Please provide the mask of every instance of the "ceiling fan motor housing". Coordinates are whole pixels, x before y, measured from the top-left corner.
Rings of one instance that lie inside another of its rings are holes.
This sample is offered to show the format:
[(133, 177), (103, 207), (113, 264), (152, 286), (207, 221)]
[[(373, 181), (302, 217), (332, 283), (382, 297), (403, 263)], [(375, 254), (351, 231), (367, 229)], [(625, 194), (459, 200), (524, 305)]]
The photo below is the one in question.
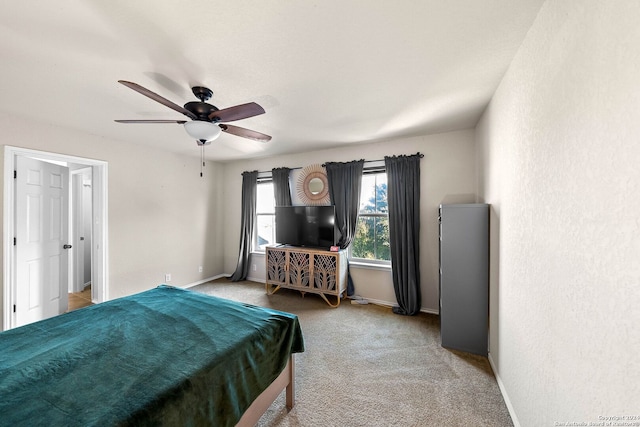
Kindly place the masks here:
[(184, 104), (184, 108), (192, 113), (197, 116), (197, 120), (212, 121), (209, 119), (209, 115), (214, 112), (219, 110), (218, 108), (212, 105), (205, 102), (212, 97), (213, 93), (210, 89), (200, 86), (195, 86), (191, 88), (193, 93), (201, 102), (194, 101)]
[(212, 121), (209, 119), (209, 115), (214, 112), (219, 110), (218, 108), (210, 104), (203, 102), (192, 101), (184, 104), (184, 108), (191, 112), (197, 116), (197, 120)]

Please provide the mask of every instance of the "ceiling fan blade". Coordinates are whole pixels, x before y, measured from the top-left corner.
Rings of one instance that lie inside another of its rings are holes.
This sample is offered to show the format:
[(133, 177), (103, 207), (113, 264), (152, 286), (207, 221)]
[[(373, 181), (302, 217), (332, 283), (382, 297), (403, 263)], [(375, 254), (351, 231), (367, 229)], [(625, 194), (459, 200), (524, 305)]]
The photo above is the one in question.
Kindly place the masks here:
[(240, 127), (231, 125), (221, 124), (219, 125), (223, 132), (229, 133), (237, 136), (246, 138), (254, 140), (261, 142), (267, 142), (271, 140), (271, 136), (255, 131)]
[(186, 120), (114, 120), (115, 122), (122, 123), (168, 123), (183, 124), (187, 122)]
[(196, 119), (195, 115), (183, 107), (174, 103), (163, 97), (135, 83), (127, 81), (122, 80), (118, 80), (118, 82), (148, 97), (192, 119)]
[(210, 114), (208, 118), (216, 122), (230, 122), (255, 116), (266, 113), (265, 111), (261, 106), (253, 102), (252, 102), (216, 111)]

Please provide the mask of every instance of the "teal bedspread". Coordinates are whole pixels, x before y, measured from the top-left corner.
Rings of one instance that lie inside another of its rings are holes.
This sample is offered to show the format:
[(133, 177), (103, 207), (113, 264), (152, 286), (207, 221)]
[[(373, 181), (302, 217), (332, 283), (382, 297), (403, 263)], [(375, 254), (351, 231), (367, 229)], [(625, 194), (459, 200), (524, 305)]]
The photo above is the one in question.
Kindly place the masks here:
[(283, 370), (291, 353), (304, 351), (303, 337), (297, 317), (291, 314), (235, 302), (163, 285), (142, 293), (114, 300), (0, 333), (0, 425), (57, 426), (165, 425), (194, 426), (207, 425), (234, 426), (250, 404)]

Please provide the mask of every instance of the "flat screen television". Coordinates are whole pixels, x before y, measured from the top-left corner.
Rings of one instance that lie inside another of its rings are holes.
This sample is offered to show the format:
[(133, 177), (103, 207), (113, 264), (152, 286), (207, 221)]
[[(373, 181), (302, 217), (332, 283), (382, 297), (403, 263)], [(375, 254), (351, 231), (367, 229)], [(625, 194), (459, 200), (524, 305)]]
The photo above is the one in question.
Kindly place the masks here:
[(276, 236), (276, 243), (297, 246), (302, 246), (320, 248), (328, 248), (336, 244), (335, 218), (335, 206), (288, 206), (275, 208)]

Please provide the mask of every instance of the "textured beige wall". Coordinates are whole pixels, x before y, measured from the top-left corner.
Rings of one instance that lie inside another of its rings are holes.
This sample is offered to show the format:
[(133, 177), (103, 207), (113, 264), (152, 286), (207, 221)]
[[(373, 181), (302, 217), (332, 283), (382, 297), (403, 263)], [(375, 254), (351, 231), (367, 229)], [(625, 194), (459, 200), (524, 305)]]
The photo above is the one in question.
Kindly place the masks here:
[[(226, 273), (231, 274), (236, 268), (240, 230), (241, 192), (242, 172), (246, 170), (267, 171), (274, 167), (302, 167), (317, 163), (321, 164), (330, 161), (349, 161), (358, 159), (373, 160), (383, 159), (384, 155), (414, 154), (419, 151), (425, 155), (421, 162), (421, 213), (420, 254), (422, 310), (438, 312), (438, 206), (446, 196), (454, 194), (472, 194), (476, 184), (474, 130), (468, 130), (434, 135), (408, 138), (299, 154), (225, 164), (225, 224), (224, 239), (226, 248), (224, 267)], [(351, 267), (357, 294), (367, 298), (392, 305), (396, 303), (390, 272)], [(250, 271), (250, 278), (263, 282), (265, 277), (263, 255), (253, 255), (252, 264), (256, 263), (256, 271)]]
[(640, 412), (640, 250), (640, 46), (640, 3), (633, 1), (547, 1), (477, 127), (479, 170), (479, 192), (483, 200), (492, 204), (491, 297), (490, 356), (517, 424), (525, 426), (550, 426), (565, 422), (596, 422), (607, 416), (636, 415)]
[[(133, 146), (70, 130), (32, 122), (0, 113), (0, 125), (3, 137), (1, 144), (100, 160), (108, 162), (109, 268), (109, 297), (115, 298), (151, 288), (164, 282), (164, 273), (172, 273), (171, 285), (184, 286), (221, 273), (223, 264), (222, 230), (222, 167), (214, 163), (207, 164), (205, 178), (200, 178), (196, 146), (194, 158), (157, 151), (144, 146)], [(197, 272), (200, 265), (204, 267), (202, 273)]]

